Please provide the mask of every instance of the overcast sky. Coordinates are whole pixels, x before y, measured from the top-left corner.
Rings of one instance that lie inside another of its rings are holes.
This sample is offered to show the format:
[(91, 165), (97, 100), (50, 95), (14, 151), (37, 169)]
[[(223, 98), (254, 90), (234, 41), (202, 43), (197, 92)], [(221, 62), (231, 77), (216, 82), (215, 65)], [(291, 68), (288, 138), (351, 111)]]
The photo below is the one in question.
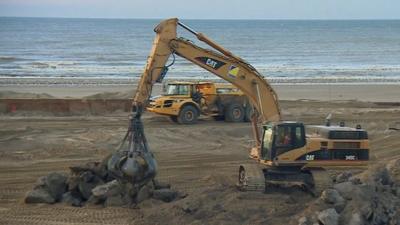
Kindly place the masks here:
[(243, 0), (149, 0), (0, 0), (0, 16), (48, 17), (67, 17), (90, 18), (158, 18), (177, 17), (185, 19), (400, 19), (400, 0)]

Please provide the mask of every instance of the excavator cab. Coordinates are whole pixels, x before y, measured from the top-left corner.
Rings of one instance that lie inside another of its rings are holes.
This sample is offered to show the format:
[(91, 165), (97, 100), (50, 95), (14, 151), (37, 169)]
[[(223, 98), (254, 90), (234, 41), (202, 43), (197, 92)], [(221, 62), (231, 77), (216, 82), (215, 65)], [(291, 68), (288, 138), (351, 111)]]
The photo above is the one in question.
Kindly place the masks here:
[(303, 123), (295, 122), (281, 122), (277, 123), (270, 123), (264, 126), (263, 139), (262, 137), (261, 159), (271, 161), (280, 155), (289, 152), (289, 151), (301, 148), (306, 145), (306, 140), (305, 129)]

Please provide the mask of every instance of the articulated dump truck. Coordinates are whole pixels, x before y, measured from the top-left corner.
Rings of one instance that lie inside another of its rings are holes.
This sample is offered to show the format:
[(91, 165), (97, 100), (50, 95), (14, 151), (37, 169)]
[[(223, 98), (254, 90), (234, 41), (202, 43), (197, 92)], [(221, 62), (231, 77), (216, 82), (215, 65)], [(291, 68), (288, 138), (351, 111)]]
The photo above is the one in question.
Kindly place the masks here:
[(180, 124), (192, 124), (197, 122), (199, 116), (202, 115), (210, 116), (217, 120), (224, 120), (228, 122), (249, 122), (251, 119), (252, 107), (244, 93), (237, 88), (230, 84), (224, 83), (202, 82), (168, 82), (164, 95), (152, 97), (146, 109), (147, 111), (171, 117), (171, 120)]

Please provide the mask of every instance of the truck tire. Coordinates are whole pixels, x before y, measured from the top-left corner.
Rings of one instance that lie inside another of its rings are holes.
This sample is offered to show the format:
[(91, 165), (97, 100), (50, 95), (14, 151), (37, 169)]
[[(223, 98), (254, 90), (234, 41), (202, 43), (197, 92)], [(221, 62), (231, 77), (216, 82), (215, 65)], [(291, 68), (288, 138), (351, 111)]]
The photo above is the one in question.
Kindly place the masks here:
[(225, 121), (230, 122), (243, 122), (245, 114), (243, 106), (240, 106), (242, 105), (236, 103), (232, 103), (225, 108)]
[(252, 108), (249, 104), (245, 109), (244, 123), (245, 122), (251, 122), (252, 116), (254, 112), (253, 106)]
[(196, 123), (199, 115), (198, 111), (194, 106), (190, 105), (186, 105), (181, 109), (179, 114), (177, 118), (178, 123), (183, 124), (191, 124)]

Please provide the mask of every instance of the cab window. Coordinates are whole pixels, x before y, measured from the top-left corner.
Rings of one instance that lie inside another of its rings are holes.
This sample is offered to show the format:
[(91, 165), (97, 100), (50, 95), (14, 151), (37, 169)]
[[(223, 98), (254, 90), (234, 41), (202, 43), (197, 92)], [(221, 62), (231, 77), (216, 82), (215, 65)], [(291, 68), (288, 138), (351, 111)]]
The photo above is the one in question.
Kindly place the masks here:
[(189, 93), (189, 86), (187, 85), (169, 85), (167, 91), (167, 95), (188, 95)]
[(285, 124), (283, 125), (279, 125), (276, 130), (275, 141), (274, 143), (276, 156), (287, 152), (304, 146), (305, 144), (305, 140), (304, 127), (301, 125), (291, 125)]
[(272, 144), (272, 137), (273, 139), (272, 133), (272, 129), (270, 128), (264, 130), (262, 146), (262, 150), (261, 155), (263, 159), (270, 159), (270, 155)]

